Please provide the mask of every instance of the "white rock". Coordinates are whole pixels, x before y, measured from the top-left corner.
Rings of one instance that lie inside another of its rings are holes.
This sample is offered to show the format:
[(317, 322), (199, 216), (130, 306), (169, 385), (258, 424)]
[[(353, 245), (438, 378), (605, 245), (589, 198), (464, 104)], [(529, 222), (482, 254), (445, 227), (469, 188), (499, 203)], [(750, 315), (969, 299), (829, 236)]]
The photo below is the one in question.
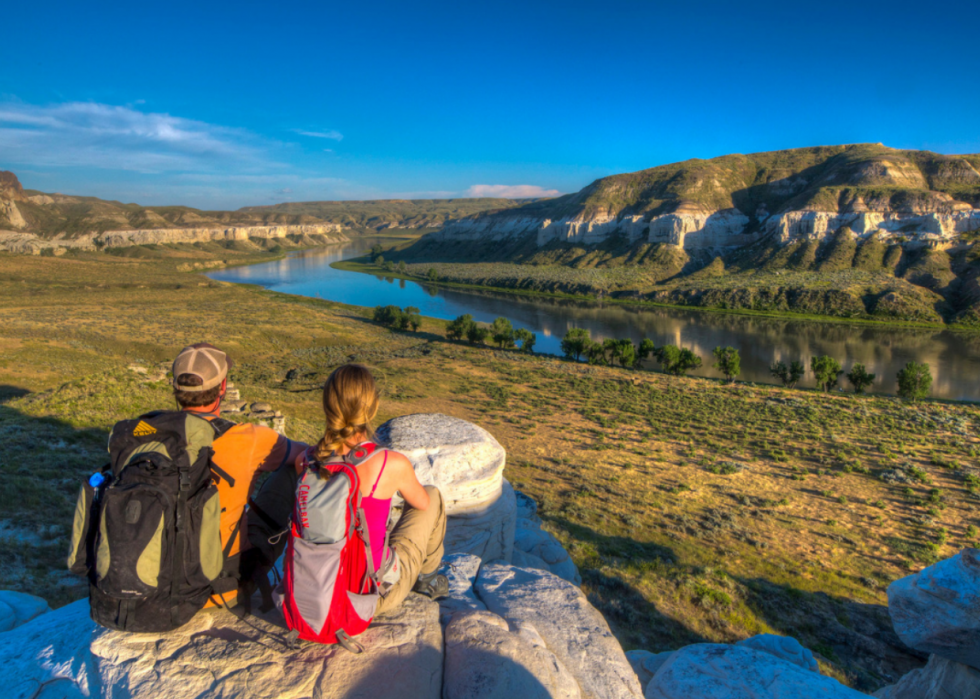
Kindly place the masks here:
[(463, 420), (439, 414), (418, 414), (394, 418), (377, 429), (377, 439), (385, 445), (402, 453), (411, 460), (421, 484), (438, 486), (443, 495), (449, 519), (445, 544), (447, 553), (469, 553), (479, 556), (484, 560), (511, 560), (516, 522), (516, 499), (512, 488), (503, 477), (505, 453), (502, 447), (486, 430)]
[(439, 572), (447, 577), (449, 584), (449, 592), (447, 596), (439, 600), (440, 612), (440, 621), (445, 627), (454, 613), (462, 611), (485, 610), (486, 606), (475, 596), (473, 585), (478, 575), (482, 562), (479, 557), (471, 554), (452, 554), (444, 557), (442, 566)]
[(443, 699), (579, 699), (580, 693), (578, 685), (573, 677), (552, 652), (548, 650), (533, 627), (525, 626), (514, 632), (502, 617), (487, 611), (464, 611), (454, 615), (446, 630), (446, 651)]
[[(223, 609), (198, 613), (188, 624), (173, 632), (161, 634), (135, 634), (103, 630), (88, 618), (88, 603), (84, 600), (39, 617), (13, 631), (0, 634), (0, 685), (12, 691), (3, 695), (18, 699), (33, 697), (125, 697), (135, 699), (198, 697), (244, 697), (260, 699), (387, 697), (438, 699), (441, 690), (443, 637), (436, 603), (412, 594), (400, 608), (378, 619), (358, 640), (369, 652), (356, 656), (339, 647), (302, 643), (291, 651), (279, 639), (285, 633), (277, 611), (248, 617), (247, 623)], [(52, 689), (40, 695), (37, 688), (54, 678), (65, 678), (49, 685)]]
[(637, 675), (644, 693), (650, 681), (659, 669), (671, 656), (674, 651), (667, 651), (658, 653), (654, 653), (644, 650), (632, 650), (625, 653), (627, 658)]
[(738, 642), (736, 645), (746, 647), (765, 652), (792, 663), (810, 671), (819, 673), (819, 666), (811, 651), (800, 644), (795, 638), (770, 634), (760, 634)]
[[(515, 551), (520, 551), (534, 558), (527, 561), (528, 567), (539, 567), (534, 559), (544, 562), (547, 570), (577, 585), (581, 585), (581, 577), (569, 554), (554, 536), (541, 528), (539, 519), (537, 524), (532, 520), (522, 518), (517, 520), (514, 545)], [(517, 565), (522, 565), (519, 561), (514, 561)]]
[(911, 671), (902, 677), (898, 683), (879, 690), (872, 695), (880, 699), (980, 699), (980, 671), (956, 662), (932, 655), (924, 668)]
[(919, 651), (931, 653), (980, 669), (980, 549), (967, 548), (951, 558), (939, 562), (917, 573), (893, 582), (888, 589), (889, 612), (896, 632), (904, 643)]
[(50, 611), (50, 607), (44, 599), (25, 593), (0, 589), (0, 632), (8, 631), (21, 625), (40, 615)]
[(475, 585), (476, 593), (490, 611), (506, 619), (511, 625), (532, 624), (549, 649), (577, 680), (583, 699), (635, 699), (642, 696), (638, 679), (619, 644), (600, 613), (590, 605), (585, 596), (575, 585), (544, 571), (519, 568), (503, 563), (484, 563)]
[(780, 699), (866, 699), (867, 695), (851, 689), (831, 678), (825, 677), (767, 653), (743, 646), (719, 644), (695, 644), (676, 650), (657, 672), (646, 689), (645, 699)]

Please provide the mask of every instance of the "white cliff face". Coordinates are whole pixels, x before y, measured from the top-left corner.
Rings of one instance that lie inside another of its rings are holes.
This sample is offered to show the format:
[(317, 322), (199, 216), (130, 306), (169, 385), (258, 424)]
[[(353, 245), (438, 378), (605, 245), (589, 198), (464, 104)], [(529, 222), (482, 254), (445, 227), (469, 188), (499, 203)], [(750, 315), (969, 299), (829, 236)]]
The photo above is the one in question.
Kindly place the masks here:
[(900, 239), (906, 245), (953, 245), (960, 234), (980, 229), (980, 210), (964, 208), (948, 212), (886, 213), (871, 211), (844, 213), (825, 211), (793, 211), (772, 216), (761, 206), (752, 218), (737, 209), (698, 213), (678, 212), (651, 217), (637, 216), (551, 219), (499, 216), (464, 219), (452, 222), (430, 236), (433, 241), (495, 242), (516, 237), (534, 235), (538, 248), (556, 242), (584, 245), (598, 245), (616, 236), (622, 236), (632, 243), (639, 241), (672, 245), (687, 251), (724, 251), (740, 248), (770, 237), (781, 244), (803, 241), (822, 241), (832, 236), (841, 228), (848, 227), (861, 238), (876, 234), (885, 239)]
[(186, 243), (259, 239), (280, 239), (290, 236), (323, 236), (331, 242), (342, 242), (350, 239), (342, 233), (342, 227), (336, 224), (316, 225), (250, 226), (231, 227), (144, 229), (124, 231), (107, 231), (101, 234), (88, 234), (70, 239), (60, 237), (45, 239), (30, 233), (13, 231), (0, 231), (0, 250), (23, 254), (39, 254), (43, 250), (51, 248), (56, 250), (70, 248), (93, 250), (103, 248), (153, 244)]

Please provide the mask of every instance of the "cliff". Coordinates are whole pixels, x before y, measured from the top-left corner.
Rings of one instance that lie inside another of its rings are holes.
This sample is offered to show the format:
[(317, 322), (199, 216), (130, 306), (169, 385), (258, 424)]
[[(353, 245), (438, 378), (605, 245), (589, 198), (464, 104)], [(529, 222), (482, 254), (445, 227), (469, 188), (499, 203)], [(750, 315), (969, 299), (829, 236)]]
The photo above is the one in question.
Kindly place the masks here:
[(804, 240), (824, 240), (846, 226), (862, 237), (874, 234), (910, 245), (941, 246), (951, 244), (962, 233), (980, 229), (980, 211), (973, 208), (980, 200), (980, 155), (947, 156), (929, 152), (896, 150), (873, 143), (725, 156), (708, 160), (693, 160), (600, 179), (578, 193), (502, 211), (475, 215), (450, 223), (426, 241), (433, 251), (440, 243), (460, 241), (495, 242), (520, 239), (540, 248), (555, 244), (597, 245), (617, 237), (631, 243), (666, 244), (689, 252), (723, 254), (767, 240), (780, 244)]

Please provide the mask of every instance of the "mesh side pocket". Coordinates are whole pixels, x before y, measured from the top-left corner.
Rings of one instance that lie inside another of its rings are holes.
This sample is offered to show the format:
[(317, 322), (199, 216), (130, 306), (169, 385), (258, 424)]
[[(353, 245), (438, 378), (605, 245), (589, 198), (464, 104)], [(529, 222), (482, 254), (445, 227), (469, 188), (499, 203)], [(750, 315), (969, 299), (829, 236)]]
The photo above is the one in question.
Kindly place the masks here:
[(342, 541), (331, 544), (316, 544), (297, 537), (292, 540), (292, 593), (296, 608), (306, 623), (318, 634), (323, 628), (329, 614), (335, 586), (340, 569), (341, 555), (346, 542)]

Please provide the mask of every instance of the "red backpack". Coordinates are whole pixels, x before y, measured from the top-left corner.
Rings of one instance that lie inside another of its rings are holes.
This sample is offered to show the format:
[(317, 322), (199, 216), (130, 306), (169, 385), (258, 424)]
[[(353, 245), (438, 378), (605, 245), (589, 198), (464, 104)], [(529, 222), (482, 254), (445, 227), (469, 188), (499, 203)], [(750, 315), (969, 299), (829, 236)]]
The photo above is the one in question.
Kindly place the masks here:
[[(354, 653), (364, 649), (350, 638), (366, 630), (373, 618), (380, 595), (382, 572), (374, 570), (365, 516), (361, 507), (360, 482), (356, 467), (379, 452), (376, 444), (364, 442), (342, 457), (333, 457), (323, 464), (309, 459), (298, 483), (284, 565), (284, 576), (277, 590), (286, 624), (300, 639), (327, 644), (338, 643)], [(387, 547), (387, 534), (383, 545)]]

